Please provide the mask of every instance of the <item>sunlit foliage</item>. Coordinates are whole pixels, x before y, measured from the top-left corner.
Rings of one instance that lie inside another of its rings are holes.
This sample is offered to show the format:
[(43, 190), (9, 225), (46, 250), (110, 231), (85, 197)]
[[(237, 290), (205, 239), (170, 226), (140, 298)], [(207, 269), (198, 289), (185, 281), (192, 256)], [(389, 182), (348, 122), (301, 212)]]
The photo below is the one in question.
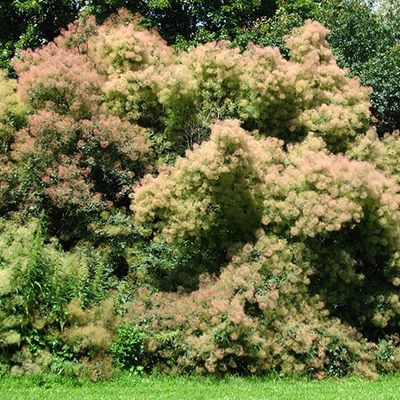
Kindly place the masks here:
[(329, 31), (317, 22), (308, 21), (285, 38), (289, 55), (285, 58), (277, 48), (250, 45), (241, 51), (226, 41), (212, 42), (174, 53), (157, 32), (144, 30), (126, 10), (99, 25), (90, 17), (70, 25), (55, 41), (38, 49), (23, 51), (13, 62), (19, 78), (15, 82), (1, 77), (5, 96), (0, 101), (0, 124), (4, 146), (0, 169), (0, 296), (0, 368), (20, 373), (51, 369), (59, 373), (90, 374), (94, 380), (110, 376), (114, 367), (143, 371), (262, 374), (272, 371), (318, 377), (356, 374), (366, 377), (399, 370), (400, 278), (400, 217), (399, 132), (379, 138), (371, 124), (369, 90), (337, 65), (326, 39)]

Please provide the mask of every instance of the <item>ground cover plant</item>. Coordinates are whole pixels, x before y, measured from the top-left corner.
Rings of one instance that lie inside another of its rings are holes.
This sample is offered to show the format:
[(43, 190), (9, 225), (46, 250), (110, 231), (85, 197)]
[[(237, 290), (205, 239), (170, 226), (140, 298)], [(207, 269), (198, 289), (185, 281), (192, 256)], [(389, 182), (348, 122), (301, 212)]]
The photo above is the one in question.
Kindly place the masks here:
[(144, 30), (137, 17), (123, 9), (99, 25), (92, 16), (73, 23), (49, 44), (33, 50), (21, 51), (13, 61), (17, 80), (1, 76), (4, 95), (0, 102), (1, 153), (0, 176), (0, 373), (18, 375), (51, 372), (63, 375), (104, 379), (120, 368), (136, 374), (144, 372), (259, 375), (277, 373), (318, 378), (356, 375), (369, 378), (400, 371), (400, 177), (399, 173), (400, 135), (396, 131), (379, 138), (371, 118), (369, 97), (371, 90), (338, 66), (326, 39), (329, 31), (317, 22), (307, 21), (286, 37), (287, 57), (277, 48), (250, 45), (243, 51), (224, 40), (174, 52), (155, 30)]

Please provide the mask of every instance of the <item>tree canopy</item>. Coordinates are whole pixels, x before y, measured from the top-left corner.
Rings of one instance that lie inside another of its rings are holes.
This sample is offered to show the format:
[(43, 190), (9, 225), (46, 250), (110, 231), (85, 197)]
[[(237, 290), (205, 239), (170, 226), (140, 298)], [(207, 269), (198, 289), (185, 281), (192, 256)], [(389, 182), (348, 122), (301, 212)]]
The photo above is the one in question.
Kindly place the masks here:
[(32, 0), (0, 0), (0, 46), (1, 62), (0, 67), (7, 67), (10, 60), (18, 50), (37, 47), (51, 40), (64, 28), (81, 14), (85, 15), (94, 14), (100, 22), (123, 7), (134, 13), (140, 13), (145, 19), (143, 23), (148, 27), (155, 26), (169, 43), (186, 46), (190, 43), (204, 42), (220, 38), (233, 39), (243, 26), (248, 26), (259, 17), (272, 15), (275, 9), (275, 0), (253, 0), (244, 2), (237, 0), (220, 1), (186, 0), (46, 0), (42, 1)]

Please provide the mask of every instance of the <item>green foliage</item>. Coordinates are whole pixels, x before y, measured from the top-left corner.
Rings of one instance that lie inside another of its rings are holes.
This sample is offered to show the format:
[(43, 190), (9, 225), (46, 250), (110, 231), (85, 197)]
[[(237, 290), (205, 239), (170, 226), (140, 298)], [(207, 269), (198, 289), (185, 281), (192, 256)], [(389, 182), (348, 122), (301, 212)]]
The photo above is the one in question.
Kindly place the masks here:
[(339, 378), (341, 378), (349, 374), (352, 368), (351, 364), (352, 360), (351, 361), (352, 356), (349, 350), (346, 346), (341, 344), (339, 338), (333, 338), (332, 342), (329, 345), (327, 351), (327, 356), (329, 360), (329, 364), (327, 366), (327, 375)]
[(275, 0), (256, 0), (246, 1), (230, 0), (223, 3), (213, 0), (209, 1), (201, 0), (171, 0), (129, 1), (115, 0), (108, 1), (100, 0), (88, 0), (86, 3), (87, 11), (96, 15), (103, 20), (111, 12), (115, 12), (121, 7), (125, 7), (133, 12), (138, 12), (145, 17), (144, 25), (155, 26), (166, 40), (180, 48), (195, 44), (221, 39), (232, 39), (242, 27), (249, 24), (256, 19), (262, 16), (271, 15), (275, 9)]
[(77, 17), (78, 8), (82, 5), (81, 1), (71, 0), (46, 0), (42, 1), (30, 0), (12, 1), (2, 1), (0, 5), (0, 68), (9, 67), (9, 60), (14, 56), (14, 52), (21, 49), (38, 47), (58, 34), (59, 30)]
[[(102, 324), (107, 320), (107, 306), (103, 303), (101, 313), (94, 311), (86, 315), (80, 307), (74, 305), (73, 298), (77, 299), (86, 306), (102, 302), (107, 296), (108, 291), (113, 288), (113, 265), (108, 262), (107, 256), (95, 249), (82, 246), (75, 248), (73, 252), (64, 252), (54, 239), (49, 241), (42, 221), (32, 220), (23, 226), (17, 221), (1, 220), (0, 241), (1, 256), (0, 263), (0, 302), (2, 306), (0, 317), (0, 344), (6, 364), (13, 366), (15, 373), (35, 373), (50, 369), (74, 373), (85, 368), (77, 362), (82, 355), (107, 347), (108, 341), (111, 336)], [(101, 319), (101, 324), (95, 321)], [(75, 341), (79, 338), (79, 344)]]
[(27, 112), (26, 106), (22, 102), (20, 98), (16, 93), (16, 81), (7, 78), (5, 72), (0, 70), (0, 155), (8, 151), (13, 138), (13, 134), (24, 125)]
[(389, 132), (394, 128), (399, 129), (400, 113), (400, 86), (399, 82), (400, 70), (400, 44), (397, 43), (378, 56), (372, 58), (365, 64), (360, 72), (360, 76), (364, 84), (370, 86), (375, 89), (371, 96), (371, 100), (374, 114), (381, 121), (379, 126), (381, 131)]
[(56, 242), (45, 243), (47, 238), (42, 221), (33, 221), (24, 226), (19, 225), (15, 222), (2, 220), (1, 225), (1, 301), (2, 305), (1, 316), (1, 348), (7, 349), (26, 344), (32, 345), (34, 337), (55, 327), (62, 328), (65, 323), (65, 306), (69, 300), (79, 289), (82, 277), (81, 265), (74, 260), (74, 256), (70, 254), (65, 256), (58, 246)]
[(399, 21), (400, 11), (400, 7), (399, 3), (395, 0), (373, 0), (372, 3), (376, 8), (377, 6), (377, 10), (382, 16), (383, 14), (384, 18), (392, 21)]
[(141, 360), (144, 350), (144, 345), (146, 334), (140, 330), (139, 326), (123, 326), (118, 329), (117, 333), (118, 337), (112, 344), (110, 347), (110, 352), (113, 357), (114, 362), (119, 366), (132, 372), (139, 373), (143, 371), (142, 360)]
[(357, 0), (346, 0), (336, 5), (333, 1), (325, 8), (321, 8), (316, 16), (321, 22), (331, 29), (330, 42), (340, 65), (351, 68), (352, 72), (357, 74), (364, 63), (377, 56), (385, 52), (393, 43), (394, 37), (393, 26), (384, 21), (376, 14), (372, 10), (365, 2), (361, 2)]
[(220, 255), (216, 254), (215, 249), (206, 247), (200, 240), (181, 240), (173, 244), (161, 239), (153, 241), (137, 241), (126, 253), (126, 257), (130, 272), (129, 278), (135, 282), (135, 286), (145, 285), (162, 290), (175, 290), (176, 288), (183, 287), (195, 288), (198, 283), (198, 276), (203, 272), (204, 268), (211, 271), (218, 268)]
[(378, 342), (377, 361), (377, 365), (378, 371), (382, 373), (386, 373), (397, 369), (400, 362), (399, 339), (398, 335), (393, 335), (393, 336), (383, 339)]

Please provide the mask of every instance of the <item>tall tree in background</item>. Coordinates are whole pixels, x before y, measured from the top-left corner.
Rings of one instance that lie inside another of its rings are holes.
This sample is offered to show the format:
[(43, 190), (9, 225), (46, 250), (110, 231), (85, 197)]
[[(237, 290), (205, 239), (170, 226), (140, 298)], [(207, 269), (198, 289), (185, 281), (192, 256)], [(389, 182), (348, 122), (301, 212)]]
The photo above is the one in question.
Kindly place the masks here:
[(76, 18), (82, 2), (78, 0), (0, 0), (0, 67), (8, 67), (10, 59), (18, 49), (33, 48), (41, 45), (56, 36), (61, 28), (65, 26)]
[(374, 0), (374, 4), (377, 8), (378, 12), (385, 16), (387, 18), (392, 20), (396, 18), (399, 23), (400, 23), (399, 19), (400, 17), (400, 3), (396, 0)]
[(160, 33), (169, 43), (184, 46), (189, 44), (219, 39), (233, 39), (244, 26), (249, 26), (256, 20), (261, 17), (273, 15), (276, 9), (277, 0), (251, 0), (247, 1), (237, 0), (111, 0), (85, 0), (85, 6), (88, 11), (103, 19), (120, 8), (125, 7), (131, 11), (141, 13), (145, 18), (149, 26), (156, 26)]

